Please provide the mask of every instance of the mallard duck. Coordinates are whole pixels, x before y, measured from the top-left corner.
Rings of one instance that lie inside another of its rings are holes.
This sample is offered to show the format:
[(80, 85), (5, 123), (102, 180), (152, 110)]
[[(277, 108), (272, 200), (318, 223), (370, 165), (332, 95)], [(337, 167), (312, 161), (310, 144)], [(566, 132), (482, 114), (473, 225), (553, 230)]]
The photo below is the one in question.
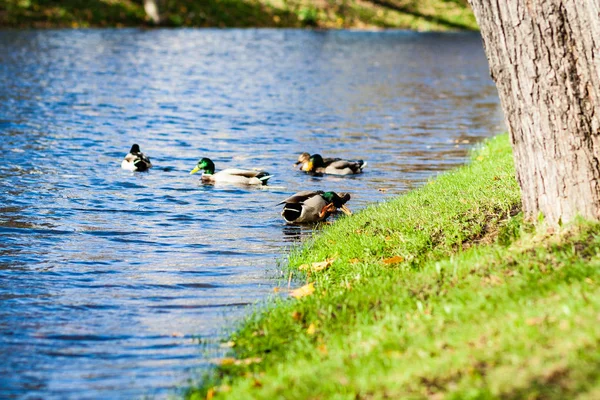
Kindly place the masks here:
[(129, 153), (125, 157), (121, 165), (122, 169), (133, 171), (145, 171), (152, 167), (152, 164), (149, 158), (141, 152), (138, 144), (133, 144)]
[(251, 170), (237, 169), (232, 168), (223, 170), (215, 173), (215, 164), (208, 158), (202, 158), (194, 169), (190, 171), (190, 174), (194, 174), (203, 169), (202, 181), (208, 183), (229, 183), (253, 185), (264, 185), (272, 177), (268, 172)]
[(338, 158), (324, 158), (318, 154), (311, 155), (308, 153), (302, 153), (298, 158), (296, 165), (300, 164), (300, 170), (310, 173), (322, 174), (343, 175), (359, 174), (363, 172), (363, 168), (368, 164), (362, 160), (345, 160)]
[(295, 224), (317, 222), (325, 220), (340, 208), (346, 215), (351, 215), (351, 211), (344, 205), (350, 198), (350, 194), (346, 193), (341, 193), (317, 191), (301, 191), (277, 204), (285, 204), (281, 214), (286, 222)]

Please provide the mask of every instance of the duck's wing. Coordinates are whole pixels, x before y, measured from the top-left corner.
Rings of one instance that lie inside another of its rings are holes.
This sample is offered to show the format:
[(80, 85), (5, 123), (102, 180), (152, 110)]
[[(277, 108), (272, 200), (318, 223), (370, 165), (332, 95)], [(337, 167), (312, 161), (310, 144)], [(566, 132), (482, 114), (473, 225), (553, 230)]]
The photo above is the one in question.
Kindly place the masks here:
[(334, 163), (335, 162), (339, 161), (343, 161), (342, 159), (338, 158), (323, 158), (323, 162), (325, 167), (326, 167)]
[(139, 152), (137, 153), (130, 154), (127, 156), (131, 155), (134, 157), (133, 162), (133, 163), (138, 171), (144, 171), (152, 167), (152, 164), (149, 158), (143, 153)]
[(323, 193), (322, 191), (300, 191), (277, 204), (278, 205), (286, 203), (287, 204), (295, 204), (302, 203), (311, 198), (317, 195), (319, 195)]
[(339, 170), (343, 170), (348, 168), (354, 172), (358, 172), (362, 170), (366, 164), (363, 160), (343, 160), (339, 159), (327, 165), (327, 168), (333, 168)]
[(240, 176), (248, 178), (258, 178), (269, 175), (269, 174), (264, 171), (248, 170), (232, 168), (230, 168), (217, 172), (221, 174)]

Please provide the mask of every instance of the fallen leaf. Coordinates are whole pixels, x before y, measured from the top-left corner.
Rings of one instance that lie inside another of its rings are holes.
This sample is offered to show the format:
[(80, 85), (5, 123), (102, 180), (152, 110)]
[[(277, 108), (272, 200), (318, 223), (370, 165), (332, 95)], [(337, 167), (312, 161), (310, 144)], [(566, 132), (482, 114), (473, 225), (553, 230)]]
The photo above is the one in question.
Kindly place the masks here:
[(322, 344), (317, 347), (317, 348), (319, 352), (323, 355), (327, 355), (328, 353), (328, 352), (327, 348), (325, 344)]
[(324, 261), (320, 262), (314, 262), (311, 264), (304, 264), (298, 267), (299, 270), (309, 270), (309, 269), (314, 272), (318, 272), (323, 270), (331, 266), (332, 264), (336, 259), (334, 258), (329, 258)]
[(299, 311), (294, 311), (292, 314), (292, 318), (297, 321), (301, 319), (302, 315)]
[(227, 392), (231, 391), (231, 387), (228, 385), (220, 385), (218, 388), (218, 392), (226, 393)]
[(257, 379), (254, 379), (253, 384), (254, 387), (261, 387), (263, 386), (261, 381)]
[(533, 318), (529, 318), (526, 320), (526, 324), (530, 326), (538, 325), (542, 323), (544, 320), (545, 319), (540, 317), (537, 317)]
[(227, 357), (220, 360), (220, 365), (223, 366), (233, 365), (235, 364), (237, 360), (235, 358), (229, 357)]
[(316, 328), (314, 324), (312, 322), (307, 329), (306, 332), (308, 335), (312, 335), (316, 332)]
[(248, 365), (262, 362), (262, 358), (258, 357), (250, 357), (252, 358), (248, 358), (240, 360), (236, 360), (235, 365)]
[(360, 262), (361, 261), (357, 258), (353, 258), (349, 260), (350, 264), (356, 264)]
[(274, 293), (278, 293), (280, 290), (280, 288), (278, 287), (274, 287), (273, 290)]
[(235, 342), (233, 341), (228, 341), (220, 344), (220, 347), (223, 348), (231, 348), (235, 346)]
[(212, 400), (214, 396), (214, 392), (215, 392), (213, 388), (209, 388), (206, 395), (206, 400)]
[(294, 297), (295, 298), (301, 298), (313, 294), (315, 290), (314, 286), (314, 282), (312, 282), (299, 288), (291, 291), (290, 296)]
[(390, 258), (384, 259), (383, 258), (383, 263), (387, 265), (390, 265), (399, 263), (405, 260), (404, 259), (404, 258), (400, 256), (397, 255)]

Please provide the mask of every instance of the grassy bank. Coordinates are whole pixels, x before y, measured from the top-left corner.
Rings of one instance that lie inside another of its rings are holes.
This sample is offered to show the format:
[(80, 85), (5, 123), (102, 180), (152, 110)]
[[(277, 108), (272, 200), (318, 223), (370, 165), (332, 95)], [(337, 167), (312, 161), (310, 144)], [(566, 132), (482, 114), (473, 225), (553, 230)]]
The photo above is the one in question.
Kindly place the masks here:
[[(436, 30), (477, 29), (476, 22), (466, 0), (208, 0), (204, 1), (188, 0), (159, 0), (162, 24), (166, 26), (231, 27), (310, 27), (333, 28), (401, 28), (419, 30)], [(0, 0), (0, 27), (82, 27), (137, 26), (149, 25), (144, 12), (142, 0)]]
[[(497, 137), (474, 155), (471, 164), (438, 178), (424, 187), (381, 205), (375, 205), (349, 218), (340, 219), (290, 256), (289, 268), (308, 283), (314, 283), (315, 292), (305, 297), (276, 300), (250, 317), (231, 338), (232, 359), (225, 359), (203, 387), (189, 391), (189, 398), (269, 399), (498, 398), (598, 398), (600, 394), (600, 290), (600, 224), (583, 222), (554, 231), (523, 221), (519, 213), (519, 189), (515, 180), (510, 147), (506, 136)], [(298, 266), (335, 258), (330, 267), (320, 271), (300, 272)]]

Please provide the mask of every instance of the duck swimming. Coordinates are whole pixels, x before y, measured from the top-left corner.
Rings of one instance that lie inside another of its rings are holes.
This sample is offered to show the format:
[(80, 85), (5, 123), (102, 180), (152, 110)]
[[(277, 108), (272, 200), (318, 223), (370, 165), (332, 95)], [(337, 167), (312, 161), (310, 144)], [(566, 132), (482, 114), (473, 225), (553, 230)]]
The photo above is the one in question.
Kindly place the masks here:
[(262, 171), (249, 170), (230, 168), (215, 173), (215, 164), (208, 158), (202, 158), (198, 163), (194, 169), (190, 171), (190, 174), (194, 174), (201, 170), (204, 171), (201, 178), (203, 183), (228, 183), (252, 185), (265, 185), (272, 176), (268, 172)]
[(145, 171), (152, 167), (152, 164), (149, 158), (141, 152), (138, 144), (133, 144), (129, 153), (125, 157), (121, 164), (121, 168), (132, 171)]
[(350, 193), (341, 193), (317, 191), (301, 191), (277, 204), (285, 204), (281, 215), (287, 223), (295, 224), (319, 222), (325, 220), (339, 208), (347, 215), (351, 215), (351, 211), (344, 205), (350, 198)]
[(310, 155), (309, 153), (302, 153), (298, 158), (296, 165), (300, 164), (300, 170), (310, 173), (340, 175), (349, 175), (362, 173), (364, 168), (368, 164), (362, 160), (345, 160), (338, 158), (324, 158), (319, 154)]

